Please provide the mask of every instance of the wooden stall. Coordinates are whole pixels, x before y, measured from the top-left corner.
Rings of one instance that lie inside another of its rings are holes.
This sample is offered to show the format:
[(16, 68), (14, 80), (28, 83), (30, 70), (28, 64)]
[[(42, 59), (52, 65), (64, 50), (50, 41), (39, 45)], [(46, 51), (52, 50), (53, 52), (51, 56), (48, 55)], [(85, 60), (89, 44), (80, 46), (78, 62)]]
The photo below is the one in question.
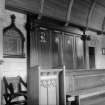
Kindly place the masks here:
[(28, 104), (31, 105), (99, 105), (100, 102), (100, 105), (105, 105), (102, 103), (105, 103), (105, 70), (80, 70), (76, 71), (61, 69), (41, 69), (41, 68), (37, 66), (32, 68), (31, 68), (29, 72), (28, 83)]
[(32, 68), (31, 68), (29, 72), (28, 85), (28, 105), (65, 105), (65, 98), (64, 79), (65, 81), (64, 76), (64, 69), (40, 69), (40, 67), (36, 66)]

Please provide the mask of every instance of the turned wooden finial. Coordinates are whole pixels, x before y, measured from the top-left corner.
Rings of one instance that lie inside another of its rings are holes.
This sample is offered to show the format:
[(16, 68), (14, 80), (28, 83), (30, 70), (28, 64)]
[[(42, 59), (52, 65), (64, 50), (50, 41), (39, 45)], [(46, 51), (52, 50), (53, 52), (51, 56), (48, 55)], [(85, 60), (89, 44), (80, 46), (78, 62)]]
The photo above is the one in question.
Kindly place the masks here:
[(16, 17), (13, 13), (11, 16), (11, 23), (14, 24), (15, 22)]

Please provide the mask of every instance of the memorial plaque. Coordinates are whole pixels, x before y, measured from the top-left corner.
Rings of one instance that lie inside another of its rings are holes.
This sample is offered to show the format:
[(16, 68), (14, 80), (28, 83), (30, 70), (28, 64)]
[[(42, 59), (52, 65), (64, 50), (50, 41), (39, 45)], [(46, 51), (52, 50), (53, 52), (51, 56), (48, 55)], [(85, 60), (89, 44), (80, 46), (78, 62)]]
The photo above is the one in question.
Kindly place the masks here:
[(15, 22), (15, 17), (13, 14), (11, 17), (11, 25), (5, 28), (4, 27), (3, 34), (3, 53), (4, 57), (24, 57), (24, 39), (25, 41), (24, 36), (20, 30), (16, 27)]

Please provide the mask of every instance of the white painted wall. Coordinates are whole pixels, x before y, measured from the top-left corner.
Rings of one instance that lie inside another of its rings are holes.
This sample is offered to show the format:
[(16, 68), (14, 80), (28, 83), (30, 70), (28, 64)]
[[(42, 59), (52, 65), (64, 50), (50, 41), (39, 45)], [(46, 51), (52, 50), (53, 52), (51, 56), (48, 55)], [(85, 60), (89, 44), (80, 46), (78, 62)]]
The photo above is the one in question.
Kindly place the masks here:
[[(4, 63), (3, 64), (3, 75), (10, 76), (14, 76), (21, 75), (23, 78), (26, 77), (26, 69), (27, 71), (26, 62), (26, 58), (7, 58), (3, 58)], [(16, 22), (15, 22), (17, 27), (20, 29), (23, 34), (25, 38), (24, 49), (25, 47), (24, 51), (25, 53), (25, 57), (27, 57), (26, 50), (26, 33), (25, 26), (24, 28), (26, 21), (26, 16), (27, 15), (16, 12), (14, 12), (9, 10), (5, 10), (5, 20), (3, 24), (3, 28), (6, 27), (11, 24), (11, 20), (10, 15), (15, 14), (16, 18)]]
[[(0, 0), (0, 61), (3, 60), (3, 62), (0, 66), (0, 105), (1, 103), (1, 80), (4, 75), (8, 77), (9, 76), (16, 76), (20, 75), (23, 79), (26, 79), (27, 73), (27, 61), (26, 61), (27, 56), (26, 51), (26, 31), (24, 25), (25, 27), (26, 19), (26, 15), (24, 14), (19, 13), (11, 11), (5, 9), (5, 0)], [(3, 39), (2, 41), (3, 37), (3, 28), (8, 26), (10, 23), (11, 22), (10, 17), (11, 14), (15, 14), (16, 18), (16, 26), (21, 30), (24, 35), (25, 39), (25, 45), (24, 43), (25, 49), (24, 49), (26, 57), (26, 58), (3, 58), (3, 41), (2, 43)]]
[[(5, 0), (0, 0), (0, 60), (4, 59), (2, 58), (3, 56), (3, 49), (2, 51), (3, 46), (2, 48), (3, 42), (2, 44), (3, 32), (2, 34), (3, 26), (4, 18), (5, 12), (4, 14), (5, 8)], [(0, 66), (0, 105), (1, 103), (1, 84), (2, 74), (3, 70), (2, 72), (3, 69), (3, 66), (1, 64)]]
[(99, 36), (99, 41), (96, 48), (96, 68), (98, 69), (102, 68), (100, 69), (105, 69), (105, 55), (102, 54), (102, 48), (105, 48), (105, 36), (103, 35), (104, 36)]
[[(97, 35), (97, 33), (87, 32), (86, 34), (91, 35), (90, 37), (91, 37), (91, 40), (90, 41), (88, 41), (88, 46), (87, 47), (91, 46), (91, 47), (95, 47), (95, 66), (96, 66), (96, 69), (105, 69), (105, 55), (102, 54), (102, 48), (105, 48), (105, 36), (104, 35)], [(88, 51), (88, 50), (87, 51)], [(87, 52), (88, 53), (88, 52)], [(88, 56), (87, 57), (88, 57)], [(88, 59), (88, 58), (87, 59)]]

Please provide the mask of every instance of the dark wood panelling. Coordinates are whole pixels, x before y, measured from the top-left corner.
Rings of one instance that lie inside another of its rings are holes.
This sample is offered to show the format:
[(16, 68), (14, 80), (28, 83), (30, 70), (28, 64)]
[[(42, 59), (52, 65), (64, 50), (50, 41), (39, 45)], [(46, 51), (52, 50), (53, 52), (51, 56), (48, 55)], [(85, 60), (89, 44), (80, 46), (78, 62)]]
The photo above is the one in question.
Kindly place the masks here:
[(31, 12), (37, 14), (35, 13), (39, 13), (40, 5), (40, 0), (6, 0), (5, 4), (6, 2), (6, 5), (7, 8), (12, 8), (26, 11)]
[(84, 0), (75, 0), (74, 3), (74, 4), (72, 8), (71, 17), (71, 21), (70, 22), (77, 24), (79, 24), (85, 26), (86, 25), (87, 15), (88, 17), (89, 7), (91, 2), (87, 2)]
[(50, 54), (51, 52), (52, 66), (55, 67), (60, 66), (62, 64), (61, 53), (61, 46), (60, 48), (61, 44), (61, 34), (58, 32), (53, 32), (52, 30), (52, 34), (51, 39), (52, 37), (51, 46), (51, 50)]
[(96, 3), (95, 8), (91, 17), (91, 20), (89, 22), (89, 27), (93, 27), (91, 28), (102, 30), (102, 25), (105, 15), (104, 10), (105, 12), (105, 8), (98, 4), (97, 5)]
[(75, 57), (76, 63), (76, 68), (79, 69), (83, 69), (84, 67), (84, 55), (83, 46), (83, 42), (80, 37), (76, 37), (75, 40), (75, 47), (76, 59)]
[(37, 35), (37, 44), (38, 58), (38, 63), (40, 66), (45, 68), (46, 67), (51, 67), (51, 61), (50, 52), (51, 48), (50, 50), (51, 44), (50, 35), (51, 37), (51, 35), (49, 30), (45, 29), (46, 30), (40, 29), (38, 29), (37, 32), (36, 37)]
[(37, 35), (36, 30), (35, 28), (35, 31), (32, 31), (31, 29), (30, 34), (30, 66), (32, 67), (36, 65), (38, 65), (38, 57), (37, 52), (38, 54), (37, 48), (36, 41), (37, 43), (36, 33)]
[[(59, 20), (63, 22), (66, 22), (67, 17), (67, 13), (69, 4), (69, 0), (45, 0), (43, 6), (43, 12), (42, 10), (41, 16), (45, 16), (53, 19)], [(86, 29), (86, 24), (88, 16), (89, 11), (91, 4), (92, 0), (74, 0), (73, 6), (71, 10), (70, 23), (71, 26), (73, 24), (78, 27), (79, 26), (84, 28), (85, 27)], [(32, 13), (36, 14), (40, 14), (41, 2), (41, 0), (6, 0), (6, 8), (12, 9), (15, 10), (13, 9), (21, 10)], [(103, 18), (105, 17), (104, 10), (105, 12), (105, 7), (104, 3), (105, 1), (103, 0), (96, 0), (96, 5), (94, 11), (93, 9), (93, 13), (92, 15), (90, 20), (89, 18), (89, 27), (88, 29), (95, 31), (101, 31), (102, 29)]]
[[(30, 18), (30, 24), (32, 25), (31, 27), (32, 29), (30, 31), (30, 63), (31, 67), (36, 66), (34, 65), (39, 65), (44, 68), (48, 68), (57, 67), (63, 65), (65, 65), (67, 69), (71, 69), (76, 68), (75, 66), (76, 64), (74, 63), (76, 63), (74, 59), (75, 57), (73, 56), (76, 56), (74, 52), (75, 47), (74, 44), (74, 36), (79, 36), (81, 35), (77, 35), (63, 32), (66, 30), (62, 28), (60, 31), (59, 28), (61, 27), (57, 26), (57, 28), (52, 25), (50, 27), (44, 24), (44, 27), (42, 24), (38, 24), (38, 22), (35, 26), (34, 16), (33, 18)], [(79, 54), (78, 57), (76, 58), (79, 58)], [(74, 30), (77, 31), (79, 30)], [(77, 69), (79, 68), (78, 66)], [(42, 37), (41, 35), (42, 33)], [(77, 51), (76, 49), (75, 51)], [(78, 62), (80, 62), (79, 60)], [(42, 40), (44, 41), (41, 41)], [(81, 46), (82, 48), (82, 45)], [(81, 60), (82, 62), (82, 59)]]
[[(30, 68), (30, 70), (28, 72), (28, 84), (27, 82), (28, 86), (27, 84), (28, 88), (27, 86), (28, 91), (28, 95), (26, 96), (28, 96), (28, 100), (27, 101), (29, 105), (40, 105), (39, 99), (40, 95), (40, 86), (39, 88), (40, 84), (39, 86), (40, 76), (40, 72), (37, 70), (35, 70), (39, 67), (34, 67)], [(35, 95), (34, 93), (35, 91)]]
[(30, 66), (32, 67), (36, 65), (40, 65), (43, 68), (50, 68), (59, 66), (61, 64), (60, 53), (59, 54), (60, 50), (59, 52), (60, 48), (60, 39), (59, 35), (60, 37), (59, 33), (57, 33), (53, 31), (43, 27), (37, 27), (39, 28), (34, 28), (34, 29), (30, 31)]
[(105, 7), (105, 0), (97, 0), (97, 4), (98, 2), (101, 6)]
[(82, 70), (72, 71), (68, 70), (70, 71), (66, 71), (66, 78), (69, 82), (66, 83), (67, 93), (68, 94), (70, 94), (74, 96), (75, 95), (83, 95), (91, 93), (100, 92), (100, 90), (104, 90), (105, 86), (105, 80), (104, 82), (105, 76), (105, 70)]
[(90, 69), (94, 69), (95, 67), (95, 47), (89, 47), (89, 63)]
[(67, 69), (70, 69), (74, 67), (73, 60), (73, 43), (74, 45), (73, 40), (73, 36), (67, 36), (66, 33), (63, 37), (62, 45), (63, 49), (63, 65), (65, 65)]
[(44, 11), (44, 15), (46, 15), (57, 19), (65, 21), (66, 19), (67, 10), (68, 8), (69, 0), (45, 0)]

